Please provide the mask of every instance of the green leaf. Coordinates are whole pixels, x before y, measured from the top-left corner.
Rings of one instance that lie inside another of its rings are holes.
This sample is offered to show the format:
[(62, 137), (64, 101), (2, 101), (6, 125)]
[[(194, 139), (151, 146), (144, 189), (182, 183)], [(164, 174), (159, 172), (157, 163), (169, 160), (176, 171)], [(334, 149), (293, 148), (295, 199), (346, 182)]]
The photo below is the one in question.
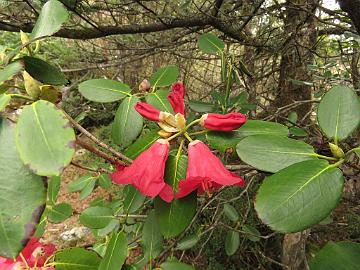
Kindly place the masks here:
[(224, 212), (228, 219), (229, 218), (231, 221), (236, 222), (239, 220), (239, 215), (236, 209), (231, 205), (227, 203), (225, 204), (224, 205)]
[(96, 178), (91, 178), (91, 180), (87, 182), (86, 186), (84, 187), (80, 193), (80, 197), (79, 195), (80, 200), (82, 200), (89, 196), (94, 189), (95, 187), (96, 182)]
[(11, 96), (6, 94), (1, 94), (0, 97), (0, 112), (3, 111), (10, 102), (11, 100)]
[(161, 87), (170, 85), (176, 81), (179, 75), (179, 70), (177, 66), (173, 65), (169, 65), (169, 66), (164, 67), (157, 70), (149, 79), (151, 87), (154, 89), (157, 87)]
[(176, 249), (181, 250), (185, 250), (189, 249), (193, 247), (197, 244), (200, 239), (198, 235), (196, 234), (192, 235), (190, 235), (184, 238), (180, 241), (178, 243)]
[(243, 138), (254, 135), (265, 135), (282, 136), (286, 137), (288, 134), (288, 128), (285, 126), (278, 123), (258, 120), (248, 120), (243, 126), (238, 129), (234, 131), (236, 133), (236, 137), (241, 138)]
[(21, 61), (14, 61), (3, 68), (0, 72), (0, 84), (5, 81), (12, 79), (12, 77), (19, 73), (24, 67), (24, 63)]
[(68, 83), (68, 81), (64, 75), (60, 70), (60, 69), (56, 67), (51, 65), (44, 61), (38, 58), (26, 56), (25, 56), (21, 59), (24, 61), (25, 67), (25, 71), (29, 73), (33, 78), (45, 84), (56, 85), (63, 85), (67, 83)]
[(48, 175), (59, 175), (68, 164), (70, 163), (75, 152), (75, 134), (64, 114), (51, 103), (40, 100), (30, 105), (25, 106), (18, 120), (16, 130), (16, 140), (17, 148), (24, 163), (30, 167), (36, 174), (45, 176)]
[(298, 119), (298, 117), (297, 113), (293, 111), (294, 112), (290, 112), (288, 116), (288, 120), (292, 123), (296, 124)]
[(202, 113), (206, 113), (213, 112), (215, 108), (215, 105), (210, 103), (203, 102), (197, 101), (190, 101), (189, 103), (189, 107), (196, 112)]
[(161, 270), (194, 270), (196, 269), (192, 266), (188, 265), (184, 263), (178, 262), (165, 262), (160, 265)]
[(46, 200), (46, 188), (45, 190), (43, 179), (29, 171), (23, 164), (16, 149), (14, 139), (14, 125), (4, 119), (0, 118), (0, 187), (0, 256), (11, 258), (16, 258), (19, 252), (23, 249), (24, 245), (31, 236), (43, 212)]
[(230, 256), (234, 255), (239, 247), (240, 243), (240, 237), (238, 232), (234, 231), (228, 231), (226, 236), (225, 243), (225, 250), (227, 255)]
[(249, 239), (251, 241), (256, 242), (260, 240), (260, 236), (261, 236), (258, 230), (255, 228), (249, 225), (245, 225), (242, 227), (242, 231), (245, 233), (245, 237)]
[(251, 136), (244, 139), (237, 145), (237, 153), (242, 160), (248, 164), (262, 171), (276, 172), (293, 164), (306, 160), (315, 159), (314, 155), (315, 155), (313, 147), (303, 142), (284, 137), (267, 135), (254, 135), (256, 136)]
[(134, 107), (137, 102), (141, 102), (139, 98), (135, 96), (131, 96), (124, 99), (121, 103), (116, 113), (112, 129), (112, 138), (115, 143), (124, 147), (129, 146), (138, 136), (141, 133), (143, 125), (143, 119), (141, 115), (136, 111)]
[(328, 216), (336, 206), (341, 196), (342, 192), (344, 179), (340, 170), (323, 160), (310, 160), (295, 164), (288, 167), (265, 179), (258, 192), (255, 204), (255, 208), (262, 221), (276, 231), (287, 233), (300, 231), (308, 228), (318, 223)]
[(106, 252), (104, 257), (101, 262), (99, 268), (99, 270), (117, 270), (121, 269), (121, 268), (124, 263), (127, 256), (128, 251), (127, 244), (127, 240), (126, 236), (123, 232), (119, 232), (119, 233), (113, 235), (110, 240), (109, 244), (107, 246)]
[(99, 176), (98, 181), (99, 186), (105, 189), (109, 189), (111, 187), (112, 183), (112, 182), (108, 174), (103, 174)]
[(290, 127), (289, 130), (292, 135), (300, 137), (306, 137), (308, 135), (306, 131), (303, 129), (296, 127)]
[(248, 120), (242, 127), (234, 131), (230, 132), (209, 131), (206, 135), (207, 141), (211, 147), (216, 149), (223, 153), (228, 152), (234, 151), (238, 142), (246, 137), (253, 135), (258, 135), (262, 134), (284, 136), (285, 138), (288, 134), (288, 128), (280, 124), (272, 122), (268, 122), (257, 120)]
[(97, 102), (113, 102), (122, 99), (127, 96), (131, 96), (130, 95), (131, 90), (129, 86), (121, 82), (113, 80), (105, 79), (94, 79), (83, 82), (79, 84), (79, 91), (86, 99)]
[(59, 223), (65, 220), (71, 216), (73, 211), (71, 205), (70, 205), (66, 203), (62, 203), (55, 205), (50, 208), (49, 207), (48, 217), (49, 221), (53, 223)]
[(98, 270), (99, 265), (101, 260), (99, 256), (95, 252), (91, 251), (81, 248), (73, 248), (69, 249), (65, 249), (60, 251), (56, 253), (55, 258), (55, 264), (56, 270)]
[(130, 214), (135, 212), (140, 208), (142, 207), (146, 197), (141, 194), (137, 189), (130, 185), (126, 185), (123, 192), (125, 194), (124, 199), (124, 204), (123, 202), (124, 208), (124, 212)]
[(48, 187), (47, 196), (48, 202), (52, 205), (56, 203), (58, 194), (60, 190), (60, 186), (61, 178), (58, 176), (52, 176), (54, 177), (50, 177), (48, 181)]
[(171, 105), (167, 98), (169, 91), (167, 90), (158, 90), (158, 91), (151, 93), (147, 94), (145, 98), (146, 102), (158, 109), (158, 110), (167, 112), (172, 113), (173, 113), (173, 110)]
[(69, 192), (74, 192), (79, 191), (85, 188), (88, 184), (90, 182), (94, 181), (94, 176), (90, 175), (86, 175), (82, 176), (76, 180), (68, 184), (67, 188)]
[[(157, 197), (154, 205), (157, 221), (158, 221), (160, 230), (163, 236), (167, 238), (173, 237), (179, 235), (190, 223), (196, 211), (197, 201), (196, 193), (194, 192), (188, 196), (179, 200), (175, 199), (170, 203), (164, 202), (161, 198)], [(178, 183), (180, 179), (184, 179), (186, 175), (187, 163), (187, 156), (183, 155), (176, 155), (170, 154), (167, 160), (164, 178), (166, 182), (172, 187), (175, 192), (177, 191)]]
[(31, 39), (33, 39), (45, 36), (49, 36), (55, 33), (60, 30), (62, 24), (68, 20), (69, 14), (63, 4), (56, 0), (50, 0), (45, 3), (41, 10), (40, 14), (34, 27), (31, 34)]
[(134, 159), (140, 154), (144, 151), (148, 149), (156, 140), (161, 138), (160, 134), (159, 136), (158, 134), (158, 130), (151, 130), (144, 135), (137, 139), (133, 144), (129, 146), (125, 152), (124, 151), (125, 156), (129, 157), (130, 159)]
[(142, 259), (137, 263), (138, 269), (144, 269), (144, 267), (149, 261), (150, 265), (156, 257), (160, 254), (163, 249), (164, 242), (161, 233), (159, 229), (159, 225), (156, 219), (154, 209), (148, 215), (143, 228), (141, 242), (144, 251), (144, 255)]
[(355, 152), (358, 156), (360, 159), (360, 148), (357, 148), (355, 151)]
[(97, 233), (98, 236), (103, 237), (116, 230), (116, 232), (119, 228), (119, 220), (115, 219), (112, 219), (109, 224), (105, 227), (98, 230)]
[(208, 54), (218, 54), (222, 53), (225, 47), (225, 45), (222, 40), (221, 40), (215, 35), (211, 33), (207, 33), (200, 36), (198, 41), (198, 45), (201, 51)]
[(360, 250), (360, 244), (351, 242), (337, 242), (337, 243), (330, 241), (322, 248), (310, 262), (310, 269), (313, 270), (358, 270), (360, 265), (360, 256), (359, 258)]
[(360, 104), (359, 97), (349, 88), (345, 86), (335, 86), (328, 92), (324, 96), (319, 104), (317, 116), (320, 127), (327, 137), (334, 139), (336, 141), (344, 139), (350, 135), (360, 124)]
[(80, 222), (87, 227), (94, 229), (100, 229), (105, 227), (114, 219), (113, 210), (107, 207), (97, 206), (93, 206), (95, 207), (90, 207), (86, 209), (81, 213), (80, 218)]

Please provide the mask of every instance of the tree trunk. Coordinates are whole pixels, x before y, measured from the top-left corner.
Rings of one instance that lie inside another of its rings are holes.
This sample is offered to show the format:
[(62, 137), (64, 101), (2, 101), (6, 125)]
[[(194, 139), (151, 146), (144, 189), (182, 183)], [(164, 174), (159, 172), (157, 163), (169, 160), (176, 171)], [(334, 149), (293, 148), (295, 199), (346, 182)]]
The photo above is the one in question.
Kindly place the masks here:
[(355, 27), (358, 33), (360, 34), (360, 0), (338, 0), (340, 7), (343, 11), (347, 12)]
[[(319, 0), (288, 0), (286, 7), (284, 24), (284, 34), (288, 36), (283, 46), (280, 65), (280, 74), (278, 88), (278, 92), (274, 104), (278, 108), (293, 103), (296, 101), (311, 100), (311, 86), (303, 83), (312, 81), (311, 75), (307, 72), (307, 65), (313, 63), (314, 57), (311, 51), (313, 48), (317, 38), (316, 23), (314, 16)], [(311, 109), (311, 103), (307, 103), (296, 107), (292, 110), (297, 112), (300, 119), (308, 116), (308, 113)]]

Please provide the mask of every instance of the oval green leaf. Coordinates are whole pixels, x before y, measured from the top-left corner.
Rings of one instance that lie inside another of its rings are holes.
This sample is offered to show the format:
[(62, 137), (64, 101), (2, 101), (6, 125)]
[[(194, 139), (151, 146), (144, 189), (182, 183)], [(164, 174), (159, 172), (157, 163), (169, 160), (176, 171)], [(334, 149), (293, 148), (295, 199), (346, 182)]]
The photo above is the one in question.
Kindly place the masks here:
[(221, 40), (215, 35), (211, 33), (207, 33), (200, 36), (198, 41), (198, 45), (201, 51), (208, 54), (218, 54), (222, 53), (225, 47), (225, 45), (223, 41)]
[(158, 91), (151, 93), (148, 94), (145, 98), (147, 103), (148, 103), (156, 108), (161, 111), (170, 112), (168, 113), (173, 113), (173, 110), (171, 105), (167, 98), (169, 91), (165, 90), (158, 90)]
[(334, 139), (335, 142), (344, 139), (350, 135), (360, 124), (360, 103), (359, 98), (354, 91), (349, 88), (345, 86), (334, 86), (330, 91), (325, 94), (320, 103), (318, 109), (318, 113), (317, 115), (319, 124), (321, 128), (327, 137)]
[(106, 207), (98, 206), (93, 206), (95, 207), (90, 207), (86, 209), (81, 213), (80, 218), (80, 222), (87, 227), (94, 229), (100, 229), (106, 227), (114, 218), (113, 212), (110, 208)]
[(310, 262), (310, 269), (313, 270), (358, 270), (360, 265), (360, 244), (351, 242), (337, 242), (337, 243), (330, 241), (322, 248)]
[(192, 235), (190, 235), (184, 238), (178, 242), (176, 249), (181, 250), (185, 250), (189, 249), (193, 247), (197, 244), (200, 239), (198, 235), (196, 234)]
[(112, 129), (112, 138), (115, 143), (124, 147), (128, 146), (138, 137), (142, 130), (143, 124), (143, 119), (141, 115), (136, 111), (134, 107), (140, 100), (137, 96), (131, 96), (124, 99), (121, 103), (116, 113)]
[(239, 157), (248, 164), (262, 171), (276, 172), (293, 164), (306, 160), (316, 159), (313, 147), (303, 142), (284, 137), (268, 135), (254, 135), (246, 138), (239, 142), (236, 149)]
[(95, 252), (91, 251), (81, 248), (72, 248), (68, 249), (62, 250), (56, 253), (55, 258), (55, 263), (56, 270), (98, 270), (99, 265), (101, 260), (99, 256)]
[[(171, 203), (167, 203), (158, 197), (155, 200), (155, 211), (156, 215), (162, 235), (167, 238), (173, 237), (179, 235), (190, 223), (196, 211), (197, 201), (196, 193), (195, 192), (184, 198), (180, 199), (174, 199)], [(176, 194), (179, 180), (185, 178), (187, 166), (187, 156), (183, 155), (171, 155), (167, 158), (165, 173), (164, 177), (166, 182), (171, 186)]]
[(23, 164), (16, 149), (14, 140), (15, 130), (14, 125), (4, 119), (0, 118), (0, 187), (0, 256), (11, 258), (16, 258), (19, 252), (23, 249), (24, 245), (28, 240), (39, 222), (45, 206), (46, 198), (46, 188), (45, 190), (43, 179), (29, 171)]
[(223, 205), (224, 209), (224, 212), (228, 219), (229, 218), (231, 221), (236, 222), (239, 220), (239, 215), (236, 209), (231, 205), (227, 203)]
[(25, 56), (21, 59), (24, 61), (25, 67), (25, 71), (29, 73), (33, 78), (43, 83), (53, 85), (63, 85), (67, 83), (68, 83), (68, 81), (64, 75), (60, 70), (60, 69), (38, 58), (26, 56)]
[(124, 151), (125, 156), (129, 157), (130, 159), (134, 159), (140, 154), (147, 149), (158, 139), (160, 139), (160, 135), (158, 134), (158, 130), (151, 130), (136, 140), (133, 144), (129, 146), (125, 152)]
[(66, 203), (62, 203), (55, 205), (48, 209), (48, 218), (50, 222), (55, 223), (59, 223), (65, 220), (71, 216), (73, 211), (71, 205), (70, 205)]
[(59, 175), (68, 164), (70, 163), (75, 152), (75, 134), (64, 114), (51, 103), (44, 101), (37, 101), (31, 105), (25, 106), (17, 122), (16, 135), (16, 140), (17, 148), (24, 163), (30, 167), (36, 174), (45, 176), (50, 175)]
[(146, 197), (141, 194), (138, 190), (131, 185), (126, 185), (123, 192), (124, 194), (124, 204), (123, 202), (124, 208), (124, 212), (127, 213), (133, 213), (135, 212), (142, 207)]
[(105, 255), (102, 260), (99, 267), (99, 270), (117, 270), (121, 269), (121, 268), (124, 263), (127, 256), (128, 251), (127, 244), (127, 240), (126, 236), (123, 232), (119, 232), (119, 233), (113, 235), (110, 240), (109, 244), (107, 246)]
[(225, 243), (225, 250), (227, 255), (230, 256), (234, 255), (239, 247), (240, 243), (240, 237), (238, 232), (234, 231), (228, 231), (226, 236)]
[(48, 189), (47, 196), (48, 202), (50, 205), (54, 205), (56, 203), (58, 194), (60, 190), (60, 186), (61, 178), (58, 176), (54, 176), (50, 178), (49, 177), (48, 185)]
[(173, 65), (169, 65), (169, 66), (164, 67), (157, 70), (149, 79), (151, 87), (154, 89), (157, 87), (161, 87), (170, 85), (176, 81), (179, 75), (179, 69), (177, 66)]
[(0, 84), (5, 81), (12, 79), (12, 77), (19, 73), (24, 67), (24, 63), (21, 61), (14, 61), (3, 68), (0, 72)]
[(0, 112), (3, 111), (10, 102), (11, 98), (11, 96), (6, 94), (1, 94), (0, 97)]
[(287, 127), (278, 123), (262, 121), (260, 120), (248, 120), (242, 127), (234, 131), (230, 132), (209, 131), (206, 135), (206, 139), (211, 147), (216, 149), (223, 153), (235, 149), (238, 142), (243, 139), (249, 136), (256, 135), (270, 135), (281, 136), (286, 137), (289, 133)]
[(310, 160), (295, 164), (288, 167), (265, 179), (258, 192), (255, 204), (255, 208), (261, 220), (268, 225), (274, 230), (286, 233), (297, 232), (308, 228), (320, 222), (327, 217), (336, 206), (341, 196), (343, 187), (344, 180), (341, 171), (324, 160)]
[(121, 82), (113, 80), (105, 79), (94, 79), (83, 82), (79, 84), (79, 92), (87, 99), (92, 101), (105, 103), (106, 102), (113, 102), (124, 98), (125, 97), (130, 95), (131, 90), (129, 86)]
[(45, 36), (49, 36), (55, 33), (60, 29), (62, 24), (68, 20), (69, 14), (67, 10), (62, 3), (56, 0), (50, 0), (45, 3), (41, 10), (40, 14), (32, 31), (31, 35), (31, 39), (33, 39)]
[(194, 270), (196, 269), (192, 266), (184, 263), (178, 262), (165, 262), (160, 265), (161, 270)]

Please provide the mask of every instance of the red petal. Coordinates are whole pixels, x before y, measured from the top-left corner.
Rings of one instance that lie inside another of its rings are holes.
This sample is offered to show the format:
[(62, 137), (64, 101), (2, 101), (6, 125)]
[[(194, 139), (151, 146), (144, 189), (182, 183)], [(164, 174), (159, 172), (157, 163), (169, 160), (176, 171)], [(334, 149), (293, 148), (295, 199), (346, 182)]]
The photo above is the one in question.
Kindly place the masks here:
[(135, 107), (135, 110), (145, 118), (146, 118), (149, 120), (158, 122), (159, 121), (160, 111), (152, 106), (152, 105), (142, 102), (138, 102)]
[(178, 191), (176, 194), (176, 198), (178, 199), (184, 197), (188, 195), (194, 191), (200, 188), (201, 190), (201, 178), (197, 177), (193, 177), (195, 178), (191, 178), (184, 180), (182, 180), (179, 182)]
[(174, 196), (172, 187), (170, 185), (166, 184), (165, 184), (164, 188), (163, 188), (159, 194), (159, 195), (161, 198), (163, 200), (168, 203), (169, 203), (173, 200)]

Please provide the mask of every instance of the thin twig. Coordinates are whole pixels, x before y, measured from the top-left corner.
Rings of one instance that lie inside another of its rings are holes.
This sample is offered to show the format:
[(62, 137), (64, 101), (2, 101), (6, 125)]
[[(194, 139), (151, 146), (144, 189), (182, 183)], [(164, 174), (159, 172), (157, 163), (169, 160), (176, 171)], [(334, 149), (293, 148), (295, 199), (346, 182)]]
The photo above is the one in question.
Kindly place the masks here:
[(134, 161), (123, 154), (119, 152), (110, 146), (100, 140), (84, 128), (78, 123), (69, 115), (64, 111), (63, 112), (64, 114), (75, 128), (82, 133), (87, 137), (98, 145), (107, 150), (111, 153), (115, 155), (115, 156), (128, 162), (128, 163), (132, 163)]

